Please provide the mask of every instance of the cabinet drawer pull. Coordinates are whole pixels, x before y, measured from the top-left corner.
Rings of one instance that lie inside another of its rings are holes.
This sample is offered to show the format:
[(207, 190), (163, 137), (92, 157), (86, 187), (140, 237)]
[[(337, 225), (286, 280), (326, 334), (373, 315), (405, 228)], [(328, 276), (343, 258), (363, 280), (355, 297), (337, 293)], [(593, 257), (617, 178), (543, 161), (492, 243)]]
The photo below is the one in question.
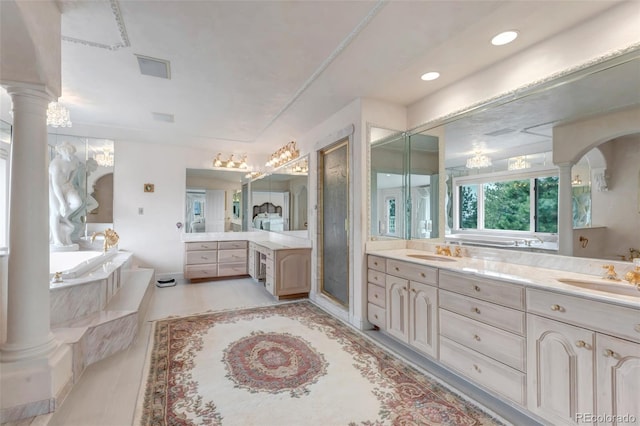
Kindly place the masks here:
[(378, 315), (376, 314), (374, 314), (374, 318), (377, 319), (378, 319)]
[(616, 354), (613, 350), (609, 349), (607, 349), (603, 351), (603, 355), (606, 357), (615, 357), (616, 355)]
[(416, 290), (412, 288), (411, 291), (414, 293), (416, 293)]
[(479, 337), (477, 334), (473, 336), (474, 340), (479, 341), (477, 342), (481, 341), (480, 335)]
[(551, 305), (551, 310), (554, 311), (562, 311), (563, 309), (560, 305), (556, 304), (552, 304), (554, 305)]
[(472, 312), (477, 313), (475, 314), (480, 314), (480, 312), (479, 308), (475, 307), (473, 309), (472, 307)]
[(481, 290), (481, 288), (479, 286), (475, 285), (474, 284), (474, 289), (476, 292), (480, 292)]
[(202, 243), (201, 248), (208, 248), (208, 246), (203, 244)]
[(378, 298), (378, 294), (374, 294), (374, 298)]
[(201, 256), (201, 259), (206, 260), (208, 260), (208, 257), (204, 256)]
[(477, 364), (473, 364), (473, 366), (474, 370), (478, 372), (479, 373), (481, 373), (481, 369), (479, 368)]
[(377, 266), (378, 266), (378, 262), (376, 261), (374, 261), (374, 265)]
[(576, 346), (580, 348), (582, 348), (586, 347), (586, 342), (583, 341), (583, 340), (579, 340), (576, 342)]
[(426, 278), (426, 274), (423, 272), (421, 272), (420, 275), (422, 278)]
[(399, 267), (396, 266), (395, 269), (397, 271), (399, 271)]

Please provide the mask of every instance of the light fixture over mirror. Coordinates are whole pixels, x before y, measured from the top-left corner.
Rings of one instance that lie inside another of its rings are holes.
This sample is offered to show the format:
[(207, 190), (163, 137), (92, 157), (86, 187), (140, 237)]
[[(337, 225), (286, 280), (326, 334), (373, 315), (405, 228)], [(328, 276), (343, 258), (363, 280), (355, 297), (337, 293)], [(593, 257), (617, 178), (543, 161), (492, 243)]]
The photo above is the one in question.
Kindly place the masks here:
[(293, 160), (299, 157), (300, 153), (298, 149), (295, 141), (292, 141), (287, 144), (279, 149), (271, 155), (270, 159), (264, 164), (268, 167), (276, 168)]
[(234, 154), (230, 154), (227, 160), (223, 160), (221, 153), (218, 153), (216, 157), (213, 161), (213, 167), (218, 168), (237, 169), (241, 169), (243, 170), (248, 168), (247, 161), (247, 155), (245, 154), (239, 161), (234, 159)]

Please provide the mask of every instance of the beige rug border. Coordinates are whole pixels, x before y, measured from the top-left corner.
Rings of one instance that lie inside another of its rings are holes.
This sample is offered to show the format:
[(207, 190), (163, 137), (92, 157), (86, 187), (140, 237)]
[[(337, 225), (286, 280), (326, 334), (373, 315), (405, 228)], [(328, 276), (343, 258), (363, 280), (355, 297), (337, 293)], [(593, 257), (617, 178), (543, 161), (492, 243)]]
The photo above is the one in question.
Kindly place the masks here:
[(153, 341), (158, 321), (163, 321), (208, 315), (233, 311), (239, 311), (306, 302), (311, 304), (342, 323), (362, 337), (375, 345), (383, 351), (399, 359), (419, 372), (448, 390), (453, 394), (471, 404), (473, 404), (480, 408), (496, 420), (508, 425), (514, 425), (485, 405), (480, 403), (465, 393), (432, 374), (424, 367), (409, 359), (400, 353), (395, 351), (351, 324), (338, 317), (333, 315), (323, 307), (311, 299), (303, 299), (301, 300), (296, 300), (277, 302), (271, 304), (241, 307), (217, 310), (212, 310), (190, 314), (170, 316), (164, 318), (147, 321), (152, 323), (147, 343), (147, 347), (142, 375), (142, 381), (139, 388), (133, 420), (133, 425), (140, 425), (142, 418), (151, 359), (151, 354), (154, 348)]

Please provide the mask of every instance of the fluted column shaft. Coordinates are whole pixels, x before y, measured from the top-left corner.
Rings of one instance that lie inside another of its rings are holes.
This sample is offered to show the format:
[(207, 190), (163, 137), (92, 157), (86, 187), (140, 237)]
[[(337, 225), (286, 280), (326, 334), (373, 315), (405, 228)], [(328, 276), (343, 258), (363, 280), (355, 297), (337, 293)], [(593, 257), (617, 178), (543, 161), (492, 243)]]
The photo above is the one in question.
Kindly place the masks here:
[(13, 130), (11, 174), (8, 276), (7, 341), (0, 349), (0, 358), (4, 363), (45, 355), (57, 347), (50, 328), (49, 264), (48, 194), (48, 172), (46, 111), (50, 96), (43, 88), (27, 85), (7, 86), (13, 105)]

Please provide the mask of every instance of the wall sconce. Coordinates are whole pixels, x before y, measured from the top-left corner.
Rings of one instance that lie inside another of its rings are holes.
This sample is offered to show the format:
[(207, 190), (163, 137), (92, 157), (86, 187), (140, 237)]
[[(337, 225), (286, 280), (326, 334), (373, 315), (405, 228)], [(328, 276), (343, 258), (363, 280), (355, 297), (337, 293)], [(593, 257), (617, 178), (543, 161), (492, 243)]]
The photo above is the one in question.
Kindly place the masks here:
[(286, 145), (281, 148), (272, 154), (270, 158), (265, 165), (268, 167), (272, 167), (274, 168), (279, 166), (299, 157), (299, 151), (297, 145), (295, 141), (291, 141)]
[(227, 160), (222, 160), (222, 154), (218, 153), (216, 157), (213, 161), (213, 167), (219, 168), (238, 169), (247, 169), (248, 165), (246, 160), (247, 158), (246, 153), (238, 163), (233, 157), (235, 156), (232, 153)]

